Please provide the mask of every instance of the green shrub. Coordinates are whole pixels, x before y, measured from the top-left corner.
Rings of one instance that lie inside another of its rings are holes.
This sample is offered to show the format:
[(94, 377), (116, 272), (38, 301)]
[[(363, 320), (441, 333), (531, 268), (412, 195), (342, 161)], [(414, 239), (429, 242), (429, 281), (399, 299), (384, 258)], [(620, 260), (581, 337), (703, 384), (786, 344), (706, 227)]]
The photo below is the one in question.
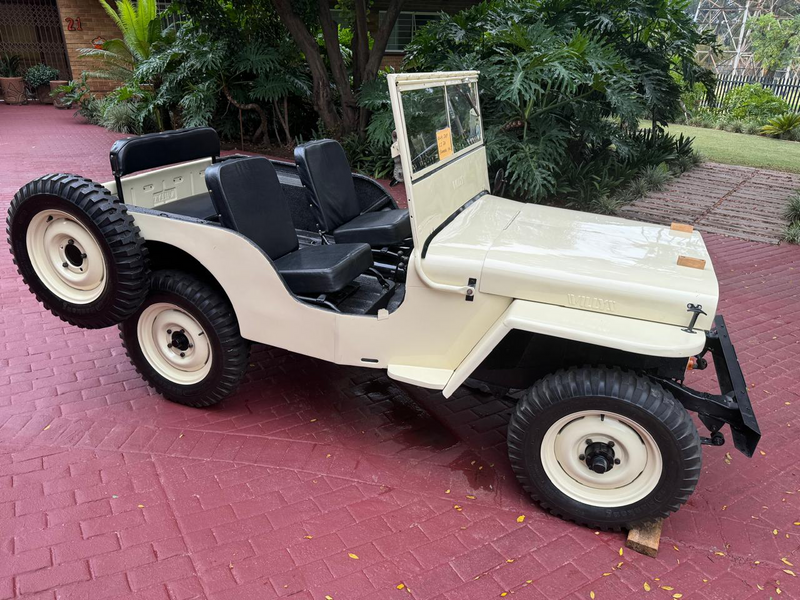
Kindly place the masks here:
[(15, 77), (19, 76), (19, 69), (21, 61), (21, 56), (17, 55), (11, 55), (5, 52), (0, 58), (0, 77)]
[(761, 126), (758, 122), (754, 121), (744, 121), (743, 128), (742, 132), (751, 135), (757, 135), (761, 133)]
[(48, 85), (50, 81), (58, 79), (59, 70), (41, 63), (28, 68), (24, 76), (25, 81), (31, 89), (37, 89), (38, 87)]
[(726, 114), (733, 118), (747, 120), (751, 119), (763, 122), (768, 119), (779, 115), (788, 111), (788, 104), (769, 89), (764, 87), (760, 84), (745, 84), (728, 92), (722, 99), (721, 107)]
[(795, 222), (788, 225), (782, 238), (789, 243), (796, 244), (800, 244), (800, 222)]
[(650, 191), (658, 191), (662, 189), (672, 177), (669, 167), (665, 162), (660, 164), (646, 167), (642, 172), (641, 179), (645, 181), (647, 186)]
[(788, 204), (783, 213), (784, 218), (791, 223), (800, 222), (800, 192), (798, 192), (789, 198)]
[(632, 181), (629, 188), (633, 197), (638, 198), (643, 197), (650, 193), (651, 189), (649, 180), (644, 177), (640, 176)]
[(769, 120), (767, 125), (764, 125), (761, 129), (761, 133), (773, 137), (783, 137), (785, 136), (800, 126), (800, 114), (796, 113), (785, 113)]

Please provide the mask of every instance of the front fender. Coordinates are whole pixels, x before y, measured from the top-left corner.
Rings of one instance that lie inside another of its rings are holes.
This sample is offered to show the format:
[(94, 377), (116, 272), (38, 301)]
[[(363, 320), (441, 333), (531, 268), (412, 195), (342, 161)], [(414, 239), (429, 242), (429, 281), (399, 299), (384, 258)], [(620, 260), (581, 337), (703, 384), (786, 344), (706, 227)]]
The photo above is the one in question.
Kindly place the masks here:
[(701, 331), (689, 332), (677, 326), (588, 311), (516, 299), (481, 339), (453, 373), (442, 392), (448, 398), (473, 372), (512, 329), (516, 329), (648, 356), (671, 358), (689, 357), (701, 353), (705, 344), (705, 334)]

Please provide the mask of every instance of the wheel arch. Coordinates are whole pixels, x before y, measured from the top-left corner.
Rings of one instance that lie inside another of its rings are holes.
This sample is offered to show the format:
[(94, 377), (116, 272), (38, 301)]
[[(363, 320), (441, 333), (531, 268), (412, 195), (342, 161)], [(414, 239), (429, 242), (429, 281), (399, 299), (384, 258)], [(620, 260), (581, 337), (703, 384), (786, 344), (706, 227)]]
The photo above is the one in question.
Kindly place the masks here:
[(182, 271), (192, 275), (210, 285), (224, 297), (230, 304), (230, 299), (222, 286), (211, 272), (196, 258), (188, 252), (176, 246), (163, 241), (151, 240), (145, 240), (152, 271), (169, 269)]
[(670, 378), (682, 377), (688, 358), (702, 351), (705, 344), (705, 336), (702, 331), (687, 333), (679, 327), (618, 316), (514, 299), (506, 311), (487, 332), (456, 369), (443, 390), (444, 397), (448, 397), (469, 377), (502, 387), (525, 388), (544, 375), (560, 368), (590, 364), (613, 365)]

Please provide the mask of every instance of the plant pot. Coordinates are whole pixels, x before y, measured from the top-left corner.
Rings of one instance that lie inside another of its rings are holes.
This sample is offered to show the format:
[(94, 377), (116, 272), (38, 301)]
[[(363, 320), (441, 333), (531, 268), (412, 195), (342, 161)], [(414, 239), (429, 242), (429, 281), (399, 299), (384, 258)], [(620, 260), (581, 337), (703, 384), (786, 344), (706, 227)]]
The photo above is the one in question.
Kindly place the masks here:
[(49, 84), (37, 87), (35, 91), (37, 99), (40, 104), (54, 104), (54, 99), (50, 96), (51, 88)]
[(0, 77), (0, 91), (6, 104), (15, 105), (26, 103), (25, 86), (22, 77)]
[[(69, 108), (69, 106), (64, 100), (65, 93), (61, 91), (56, 97), (50, 97), (52, 102), (56, 108), (63, 109)], [(68, 84), (68, 81), (64, 80), (54, 80), (50, 82), (50, 92), (54, 92), (60, 86)]]

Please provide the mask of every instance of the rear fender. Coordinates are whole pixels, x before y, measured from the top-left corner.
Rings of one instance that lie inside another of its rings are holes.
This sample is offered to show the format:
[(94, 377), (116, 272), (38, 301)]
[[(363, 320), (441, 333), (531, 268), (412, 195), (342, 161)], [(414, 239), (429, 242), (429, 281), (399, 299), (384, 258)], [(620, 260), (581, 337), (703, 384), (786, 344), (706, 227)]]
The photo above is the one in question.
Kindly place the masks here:
[(505, 312), (486, 333), (453, 373), (443, 390), (443, 395), (448, 398), (475, 371), (511, 330), (520, 330), (627, 352), (640, 355), (665, 358), (680, 358), (693, 356), (704, 350), (705, 336), (702, 331), (688, 332), (676, 326), (581, 310), (515, 299)]

